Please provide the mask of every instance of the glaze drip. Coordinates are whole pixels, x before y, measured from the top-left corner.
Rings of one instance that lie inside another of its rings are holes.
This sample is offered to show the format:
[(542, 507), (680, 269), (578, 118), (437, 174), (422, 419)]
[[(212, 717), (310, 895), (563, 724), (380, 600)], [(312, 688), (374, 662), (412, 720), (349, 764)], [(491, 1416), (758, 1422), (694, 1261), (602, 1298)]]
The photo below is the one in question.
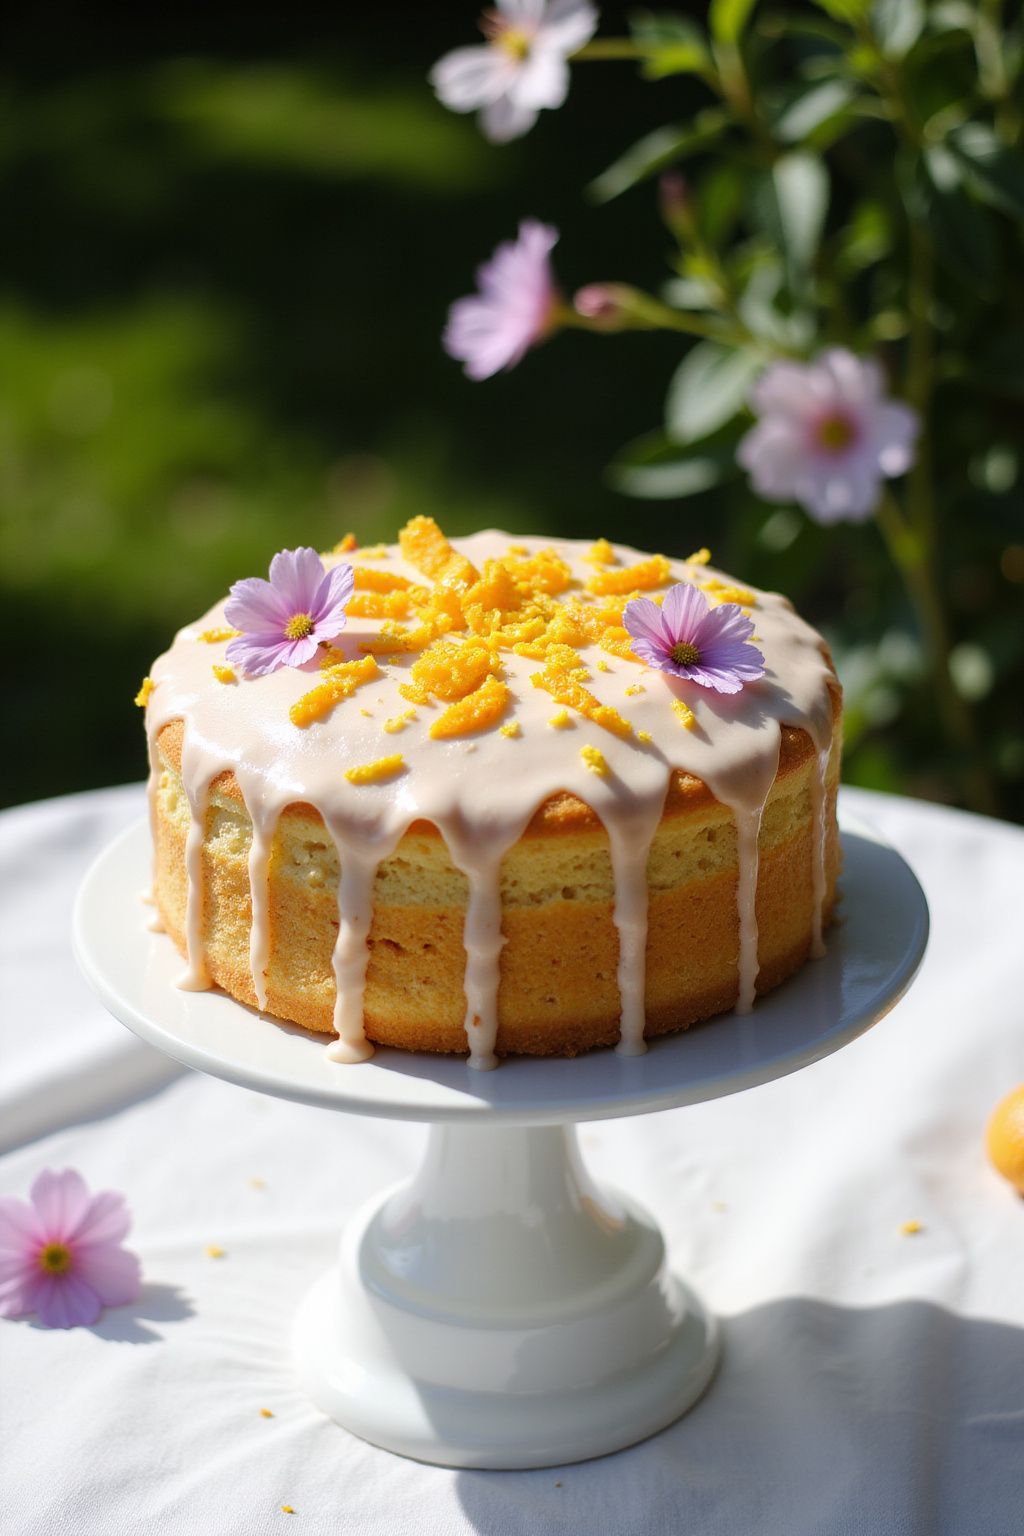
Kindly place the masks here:
[[(289, 712), (330, 674), (313, 662), (224, 688), (211, 673), (219, 652), (208, 636), (224, 628), (222, 604), (180, 632), (170, 650), (154, 664), (147, 713), (150, 756), (149, 794), (154, 825), (159, 733), (172, 719), (184, 722), (182, 777), (188, 799), (186, 937), (188, 964), (181, 985), (198, 989), (209, 984), (203, 946), (202, 865), (211, 783), (233, 771), (253, 827), (248, 859), (251, 897), (250, 964), (255, 997), (262, 1009), (273, 964), (267, 892), (277, 820), (289, 804), (310, 804), (322, 817), (339, 856), (338, 934), (333, 957), (336, 997), (331, 1059), (355, 1062), (373, 1051), (364, 1033), (363, 1013), (376, 873), (415, 820), (435, 825), (469, 888), (464, 930), (467, 1051), (473, 1067), (495, 1066), (502, 936), (501, 861), (543, 803), (561, 790), (589, 804), (608, 832), (615, 889), (614, 918), (619, 940), (620, 1052), (636, 1055), (644, 1046), (648, 857), (674, 770), (696, 775), (733, 814), (738, 832), (738, 1009), (749, 1010), (755, 995), (758, 965), (755, 901), (761, 816), (778, 769), (782, 725), (804, 729), (819, 759), (812, 780), (812, 876), (815, 950), (819, 949), (825, 888), (826, 778), (832, 734), (831, 673), (819, 637), (778, 594), (754, 593), (757, 642), (766, 659), (766, 677), (728, 698), (670, 680), (608, 645), (573, 639), (585, 686), (567, 680), (569, 714), (578, 725), (584, 710), (587, 732), (552, 728), (562, 700), (532, 680), (547, 664), (530, 644), (500, 647), (501, 694), (484, 679), (488, 711), (479, 728), (451, 739), (430, 730), (443, 713), (412, 669), (419, 655), (386, 648), (386, 611), (404, 587), (422, 585), (424, 574), (391, 546), (370, 558), (355, 550), (342, 558), (396, 580), (390, 598), (377, 575), (363, 584), (364, 600), (327, 660), (350, 668), (371, 647), (380, 666), (338, 691), (338, 700), (300, 727)], [(583, 615), (611, 600), (601, 592), (627, 591), (634, 569), (649, 586), (696, 579), (733, 589), (729, 578), (705, 565), (652, 561), (621, 545), (600, 568), (612, 575), (587, 593), (595, 568), (585, 543), (521, 539), (514, 558), (528, 565), (549, 550), (565, 569), (565, 601)], [(509, 535), (487, 531), (461, 540), (443, 559), (475, 574), (510, 554)], [(384, 758), (400, 744), (403, 771), (373, 782), (351, 783), (346, 770)], [(580, 757), (583, 743), (597, 745), (608, 772), (597, 776)], [(680, 701), (694, 712), (693, 730), (681, 725)], [(400, 742), (384, 731), (402, 719)], [(379, 601), (381, 617), (362, 616)]]

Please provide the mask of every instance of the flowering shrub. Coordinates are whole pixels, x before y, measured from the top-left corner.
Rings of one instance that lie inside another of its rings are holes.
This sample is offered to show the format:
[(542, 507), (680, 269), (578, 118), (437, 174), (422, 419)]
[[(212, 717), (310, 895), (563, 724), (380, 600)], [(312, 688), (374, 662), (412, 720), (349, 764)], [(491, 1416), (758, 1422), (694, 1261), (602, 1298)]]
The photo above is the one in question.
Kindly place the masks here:
[(941, 558), (944, 521), (970, 493), (971, 461), (995, 442), (988, 423), (1022, 393), (1024, 323), (1019, 273), (1024, 222), (1024, 164), (1019, 86), (1024, 49), (1021, 21), (1003, 26), (999, 0), (821, 0), (785, 7), (752, 0), (710, 0), (706, 26), (676, 12), (637, 15), (627, 37), (597, 37), (591, 8), (568, 0), (504, 0), (485, 22), (486, 46), (447, 56), (432, 75), (440, 99), (457, 110), (481, 109), (488, 136), (505, 141), (532, 128), (539, 108), (561, 105), (567, 94), (566, 62), (632, 60), (650, 81), (690, 75), (706, 98), (692, 117), (656, 127), (596, 178), (588, 192), (598, 205), (651, 183), (673, 246), (664, 285), (654, 294), (624, 281), (590, 281), (567, 303), (550, 265), (556, 231), (531, 222), (480, 271), (481, 295), (454, 304), (444, 342), (476, 380), (517, 364), (532, 346), (566, 327), (601, 334), (658, 329), (693, 339), (668, 385), (664, 424), (619, 454), (612, 473), (632, 495), (681, 498), (747, 473), (752, 492), (766, 501), (794, 503), (820, 523), (874, 519), (908, 592), (926, 651), (935, 703), (964, 799), (981, 810), (997, 806), (995, 775), (978, 741), (963, 667), (955, 665)]

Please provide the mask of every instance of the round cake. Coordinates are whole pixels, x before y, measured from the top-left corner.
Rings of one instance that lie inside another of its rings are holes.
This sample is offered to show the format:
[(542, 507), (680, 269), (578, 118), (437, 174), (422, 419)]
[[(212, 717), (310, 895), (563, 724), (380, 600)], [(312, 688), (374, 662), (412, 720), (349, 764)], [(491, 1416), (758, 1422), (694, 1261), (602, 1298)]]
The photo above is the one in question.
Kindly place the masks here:
[[(187, 960), (183, 986), (218, 985), (240, 1001), (333, 1038), (332, 1058), (355, 1062), (379, 1043), (414, 1051), (467, 1052), (472, 1066), (492, 1066), (501, 1054), (574, 1054), (603, 1045), (639, 1053), (647, 1039), (752, 1003), (818, 953), (832, 911), (840, 856), (835, 814), (842, 696), (825, 644), (782, 596), (745, 588), (711, 567), (705, 550), (681, 562), (607, 543), (518, 538), (490, 530), (450, 543), (430, 519), (415, 518), (395, 545), (358, 549), (350, 536), (321, 560), (309, 550), (276, 557), (278, 584), (241, 582), (268, 626), (299, 604), (280, 636), (238, 634), (239, 596), (183, 629), (145, 681), (156, 904), (161, 923)], [(750, 639), (740, 650), (758, 661), (709, 680), (699, 651), (716, 627)], [(325, 609), (347, 597), (331, 639), (317, 641), (315, 605), (294, 584), (312, 569)], [(669, 615), (698, 615), (704, 629), (670, 631)]]

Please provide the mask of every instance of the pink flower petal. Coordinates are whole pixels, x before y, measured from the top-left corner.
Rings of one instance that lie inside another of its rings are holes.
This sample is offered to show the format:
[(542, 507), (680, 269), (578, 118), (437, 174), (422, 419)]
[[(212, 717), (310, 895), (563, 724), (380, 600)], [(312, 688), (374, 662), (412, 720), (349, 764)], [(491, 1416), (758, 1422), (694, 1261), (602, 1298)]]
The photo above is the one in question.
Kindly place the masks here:
[(278, 633), (246, 635), (234, 639), (227, 647), (224, 658), (230, 665), (240, 668), (247, 676), (256, 677), (267, 675), (282, 665), (291, 644)]
[(674, 642), (664, 619), (662, 609), (650, 599), (636, 598), (626, 604), (623, 611), (623, 623), (634, 643), (632, 647), (635, 651), (641, 643), (659, 657), (663, 657)]
[(131, 1216), (123, 1195), (112, 1191), (102, 1191), (93, 1196), (86, 1211), (82, 1215), (78, 1223), (67, 1233), (67, 1241), (75, 1245), (76, 1249), (81, 1245), (120, 1243), (127, 1234), (131, 1225)]
[(569, 68), (563, 54), (556, 49), (543, 48), (537, 45), (524, 64), (514, 89), (516, 99), (521, 107), (532, 110), (557, 108), (563, 104), (567, 96), (569, 87)]
[(118, 1306), (137, 1300), (141, 1284), (141, 1265), (136, 1255), (120, 1247), (106, 1245), (76, 1251), (74, 1273), (93, 1291), (104, 1306)]
[(344, 611), (352, 597), (354, 589), (354, 570), (350, 564), (337, 564), (327, 571), (317, 595), (317, 613), (329, 614), (336, 609), (341, 610), (342, 624), (344, 623)]
[(501, 96), (483, 108), (481, 115), (481, 126), (486, 137), (493, 143), (499, 144), (509, 142), (526, 134), (536, 121), (537, 111), (526, 106), (509, 94)]
[(693, 582), (682, 582), (674, 585), (667, 594), (661, 609), (665, 626), (670, 636), (670, 646), (683, 642), (693, 642), (697, 627), (708, 612), (707, 598)]
[(45, 1234), (45, 1241), (62, 1242), (88, 1212), (90, 1201), (90, 1195), (84, 1180), (76, 1170), (66, 1169), (61, 1171), (45, 1170), (38, 1175), (31, 1188), (30, 1195), (38, 1213), (40, 1225)]
[(38, 1213), (34, 1207), (26, 1202), (11, 1196), (0, 1197), (0, 1254), (19, 1254), (43, 1240), (42, 1229)]
[(100, 1298), (88, 1283), (72, 1270), (60, 1276), (43, 1276), (33, 1295), (33, 1310), (45, 1327), (64, 1328), (76, 1326), (91, 1326), (99, 1319), (102, 1309)]
[(557, 49), (567, 56), (575, 52), (591, 39), (598, 26), (598, 11), (588, 0), (550, 0), (537, 36), (538, 44)]
[(272, 559), (269, 573), (270, 583), (286, 609), (289, 618), (298, 613), (311, 613), (312, 606), (324, 574), (324, 568), (320, 557), (314, 549), (307, 546), (277, 552)]
[(505, 93), (515, 76), (517, 68), (516, 60), (504, 50), (487, 45), (455, 49), (444, 56), (430, 72), (430, 82), (442, 104), (452, 111), (467, 112), (486, 106)]
[(240, 580), (233, 584), (224, 611), (225, 620), (231, 626), (249, 632), (260, 630), (279, 632), (291, 616), (280, 594), (263, 578), (253, 577)]
[(0, 1283), (0, 1316), (8, 1318), (16, 1318), (32, 1313), (35, 1309), (37, 1290), (44, 1277), (35, 1265), (32, 1270), (18, 1277), (13, 1277)]

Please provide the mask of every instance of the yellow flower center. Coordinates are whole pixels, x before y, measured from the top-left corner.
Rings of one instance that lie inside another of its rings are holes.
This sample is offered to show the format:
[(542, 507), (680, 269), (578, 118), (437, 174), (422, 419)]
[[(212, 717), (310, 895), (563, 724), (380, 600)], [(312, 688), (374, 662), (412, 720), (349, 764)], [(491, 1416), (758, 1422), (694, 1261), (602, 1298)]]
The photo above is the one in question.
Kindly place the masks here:
[(287, 639), (293, 641), (305, 638), (311, 633), (314, 627), (314, 621), (311, 615), (307, 613), (299, 613), (292, 616), (285, 627), (285, 635)]
[(853, 425), (849, 419), (842, 415), (833, 415), (825, 418), (820, 422), (817, 435), (820, 446), (831, 452), (840, 452), (851, 444), (856, 434)]
[(700, 660), (700, 652), (697, 646), (690, 642), (679, 642), (671, 648), (669, 654), (672, 660), (679, 665), (686, 666), (696, 665)]
[(70, 1249), (66, 1245), (59, 1243), (51, 1243), (44, 1246), (39, 1252), (38, 1261), (40, 1267), (46, 1274), (57, 1275), (65, 1273), (71, 1266), (72, 1256)]
[(532, 40), (530, 33), (526, 30), (511, 25), (499, 11), (489, 11), (484, 13), (480, 23), (481, 29), (492, 46), (499, 48), (518, 62), (522, 62), (529, 56)]

